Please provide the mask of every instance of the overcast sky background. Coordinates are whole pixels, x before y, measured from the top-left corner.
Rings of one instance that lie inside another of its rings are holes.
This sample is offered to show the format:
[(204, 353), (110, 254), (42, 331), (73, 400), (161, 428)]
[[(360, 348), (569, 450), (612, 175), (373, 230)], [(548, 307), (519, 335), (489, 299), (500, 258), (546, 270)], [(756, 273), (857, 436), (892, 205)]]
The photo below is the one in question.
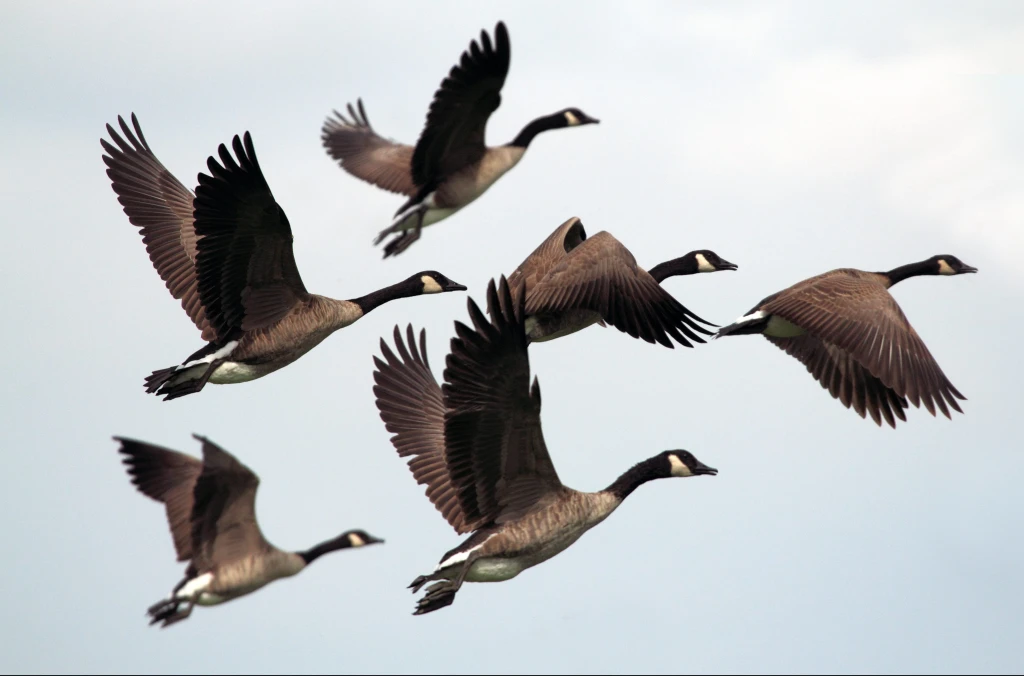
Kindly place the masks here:
[[(2, 671), (213, 672), (467, 672), (1020, 671), (1024, 666), (1020, 611), (1024, 600), (1020, 336), (1024, 326), (1024, 4), (1006, 3), (333, 3), (179, 3), (7, 3), (0, 4), (0, 189), (6, 241), (0, 275), (5, 385), (0, 406), (0, 494)], [(672, 351), (599, 327), (530, 350), (544, 393), (545, 436), (562, 481), (577, 489), (601, 489), (631, 464), (668, 448), (686, 448), (722, 473), (717, 477), (646, 484), (611, 518), (561, 555), (507, 583), (464, 586), (452, 608), (417, 618), (407, 584), (459, 542), (395, 453), (372, 400), (372, 357), (396, 323), (427, 327), (430, 358), (439, 377), (455, 319), (465, 319), (466, 293), (409, 299), (384, 306), (282, 371), (246, 385), (210, 386), (198, 395), (167, 403), (143, 392), (144, 375), (180, 361), (202, 345), (198, 333), (165, 289), (109, 186), (99, 144), (106, 123), (135, 111), (157, 157), (189, 187), (218, 145), (249, 129), (269, 184), (292, 223), (299, 271), (312, 292), (351, 299), (425, 269), (439, 269), (482, 300), (487, 279), (510, 271), (564, 219), (579, 215), (590, 234), (608, 229), (646, 266), (704, 247), (739, 265), (739, 272), (671, 279), (665, 285), (694, 312), (724, 325), (772, 291), (838, 266), (883, 270), (938, 254), (953, 254), (981, 270), (977, 276), (907, 280), (893, 293), (953, 383), (970, 398), (952, 422), (913, 408), (899, 430), (880, 429), (830, 398), (797, 362), (757, 336)], [(576, 105), (603, 123), (539, 136), (522, 163), (478, 202), (426, 232), (408, 253), (383, 262), (370, 241), (403, 200), (345, 175), (323, 152), (318, 132), (326, 114), (361, 96), (379, 133), (413, 143), (434, 90), (471, 39), (500, 19), (509, 26), (513, 56), (501, 107), (491, 119), (488, 141), (503, 144), (532, 118)], [(261, 476), (258, 516), (268, 540), (298, 550), (356, 526), (387, 539), (387, 545), (330, 555), (302, 574), (163, 631), (148, 627), (143, 612), (181, 577), (161, 507), (134, 492), (110, 436), (131, 436), (197, 454), (193, 431), (221, 443)]]

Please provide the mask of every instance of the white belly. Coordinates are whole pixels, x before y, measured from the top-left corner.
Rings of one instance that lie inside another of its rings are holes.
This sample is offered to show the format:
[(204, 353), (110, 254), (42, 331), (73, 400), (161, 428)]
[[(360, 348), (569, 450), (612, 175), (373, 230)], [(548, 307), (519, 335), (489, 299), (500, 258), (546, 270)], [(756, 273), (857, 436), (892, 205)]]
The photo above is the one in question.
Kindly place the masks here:
[[(447, 218), (455, 213), (460, 209), (456, 208), (428, 208), (423, 219), (423, 227), (429, 226)], [(409, 229), (414, 225), (415, 221), (411, 222)]]
[(518, 559), (496, 558), (484, 558), (474, 562), (466, 578), (469, 582), (499, 582), (513, 578), (525, 569), (522, 561)]
[(280, 365), (270, 369), (265, 365), (249, 365), (241, 363), (228, 361), (220, 365), (212, 375), (209, 382), (216, 384), (232, 384), (246, 382), (254, 380), (280, 368)]
[[(539, 564), (559, 554), (578, 540), (578, 539), (597, 522), (563, 533), (558, 537), (549, 541), (535, 551), (515, 557), (488, 557), (479, 559), (474, 562), (465, 580), (472, 582), (496, 582), (508, 580), (516, 576), (522, 571)], [(459, 573), (457, 568), (451, 567), (444, 573), (446, 577), (453, 578)]]
[(196, 602), (196, 604), (202, 606), (211, 606), (221, 604), (228, 600), (227, 598), (212, 593), (202, 592)]

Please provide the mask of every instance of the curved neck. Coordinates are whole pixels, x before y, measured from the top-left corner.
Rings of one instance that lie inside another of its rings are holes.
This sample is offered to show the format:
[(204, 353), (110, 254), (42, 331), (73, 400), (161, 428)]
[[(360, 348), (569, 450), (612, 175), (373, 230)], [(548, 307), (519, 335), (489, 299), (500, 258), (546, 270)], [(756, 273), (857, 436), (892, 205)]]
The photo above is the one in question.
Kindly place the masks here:
[(926, 260), (897, 267), (887, 272), (878, 273), (889, 279), (889, 287), (910, 277), (924, 275), (934, 275), (939, 274), (935, 265), (931, 260)]
[(687, 255), (661, 263), (648, 271), (651, 276), (660, 284), (664, 279), (672, 276), (697, 274), (699, 271), (698, 264), (695, 257), (688, 253)]
[(611, 493), (620, 500), (623, 500), (642, 484), (655, 479), (668, 478), (663, 457), (655, 456), (633, 466), (606, 488), (605, 492)]
[(509, 145), (516, 147), (527, 148), (532, 141), (539, 133), (550, 130), (560, 128), (565, 126), (564, 116), (561, 113), (537, 118), (526, 125)]
[(406, 280), (370, 293), (366, 295), (349, 301), (359, 306), (363, 315), (390, 301), (401, 298), (410, 297), (422, 293), (422, 284), (416, 280)]
[(321, 556), (328, 553), (342, 549), (351, 547), (351, 543), (347, 537), (344, 536), (323, 542), (307, 550), (296, 553), (302, 558), (307, 566)]

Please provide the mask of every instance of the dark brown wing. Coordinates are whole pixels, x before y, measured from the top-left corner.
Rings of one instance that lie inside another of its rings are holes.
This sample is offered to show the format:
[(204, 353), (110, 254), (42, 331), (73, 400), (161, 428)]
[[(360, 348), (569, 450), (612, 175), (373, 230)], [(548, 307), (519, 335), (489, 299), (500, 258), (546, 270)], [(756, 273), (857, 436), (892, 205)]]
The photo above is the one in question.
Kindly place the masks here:
[(444, 406), (441, 388), (432, 375), (427, 359), (425, 340), (425, 331), (421, 331), (419, 349), (410, 324), (404, 343), (397, 325), (394, 332), (394, 340), (398, 357), (381, 338), (381, 348), (384, 359), (374, 358), (376, 369), (374, 373), (376, 404), (387, 430), (395, 435), (390, 439), (400, 457), (410, 457), (408, 463), (417, 483), (427, 485), (426, 493), (431, 502), (458, 533), (470, 532), (456, 492), (449, 479), (444, 452)]
[(193, 505), (193, 490), (202, 470), (202, 462), (196, 458), (166, 448), (127, 438), (113, 437), (122, 444), (119, 452), (124, 455), (123, 461), (134, 484), (141, 493), (164, 504), (178, 560), (185, 561), (192, 559), (191, 516)]
[(195, 436), (203, 445), (203, 468), (195, 486), (192, 516), (192, 539), (193, 565), (200, 571), (209, 570), (219, 564), (229, 563), (270, 548), (260, 530), (255, 517), (255, 497), (259, 482), (258, 477), (229, 453), (206, 438)]
[(510, 45), (507, 30), (500, 21), (496, 27), (493, 45), (488, 33), (482, 31), (479, 45), (475, 39), (462, 55), (459, 64), (453, 67), (436, 92), (428, 113), (425, 127), (416, 145), (412, 160), (412, 179), (417, 186), (434, 186), (444, 178), (479, 160), (485, 154), (485, 127), (490, 116), (500, 105), (500, 95), (508, 70), (510, 58)]
[(823, 341), (809, 334), (791, 338), (778, 338), (767, 336), (768, 340), (803, 363), (816, 380), (847, 408), (852, 408), (863, 418), (868, 412), (879, 427), (884, 419), (891, 427), (895, 428), (896, 418), (906, 422), (905, 410), (909, 405), (906, 400), (865, 369), (843, 349)]
[(526, 314), (530, 315), (578, 310), (588, 310), (599, 313), (605, 321), (634, 337), (672, 347), (670, 336), (682, 345), (691, 347), (689, 340), (704, 343), (703, 339), (694, 332), (712, 335), (697, 322), (712, 325), (685, 308), (644, 270), (638, 266), (632, 254), (608, 232), (600, 232), (579, 244), (532, 286), (527, 284)]
[(544, 443), (540, 420), (540, 390), (536, 379), (530, 386), (530, 372), (521, 306), (514, 306), (507, 283), (502, 277), (500, 295), (492, 280), (488, 288), (488, 304), (495, 310), (489, 323), (472, 298), (468, 303), (473, 329), (456, 321), (457, 337), (452, 339), (444, 376), (446, 462), (451, 483), (456, 489), (469, 529), (474, 530), (491, 523), (500, 523), (520, 517), (563, 489)]
[(329, 155), (337, 161), (344, 170), (356, 177), (389, 191), (403, 194), (412, 197), (418, 190), (413, 182), (411, 168), (413, 153), (413, 146), (397, 143), (379, 136), (370, 125), (360, 98), (357, 103), (359, 109), (347, 104), (348, 118), (335, 109), (333, 118), (328, 117), (322, 128), (322, 142)]
[(760, 307), (764, 312), (780, 316), (822, 340), (842, 350), (900, 397), (905, 397), (916, 406), (923, 405), (934, 416), (936, 407), (949, 418), (949, 407), (962, 412), (955, 399), (965, 399), (946, 377), (894, 299), (875, 275), (854, 270), (842, 270), (825, 274), (800, 285), (798, 292), (782, 292)]
[(227, 340), (238, 329), (246, 331), (270, 326), (287, 315), (296, 303), (308, 299), (309, 295), (302, 282), (294, 260), (291, 229), (287, 217), (275, 200), (259, 167), (250, 136), (246, 131), (244, 142), (236, 135), (233, 141), (235, 159), (223, 144), (219, 146), (220, 164), (211, 156), (208, 161), (210, 176), (200, 173), (195, 202), (196, 231), (199, 236), (197, 263), (200, 295), (210, 321), (215, 327), (221, 340)]
[(514, 303), (519, 301), (518, 294), (524, 288), (530, 288), (537, 284), (547, 273), (566, 257), (568, 253), (585, 241), (587, 236), (580, 218), (572, 217), (563, 223), (528, 256), (508, 278)]
[(116, 147), (103, 138), (100, 143), (106, 153), (103, 157), (112, 186), (130, 222), (139, 227), (151, 261), (173, 297), (180, 300), (185, 311), (202, 333), (205, 340), (211, 341), (216, 338), (214, 330), (207, 320), (198, 290), (195, 262), (197, 252), (193, 213), (193, 194), (165, 168), (152, 152), (143, 134), (136, 116), (132, 114), (133, 132), (122, 117), (117, 117), (124, 139), (108, 123), (107, 130)]

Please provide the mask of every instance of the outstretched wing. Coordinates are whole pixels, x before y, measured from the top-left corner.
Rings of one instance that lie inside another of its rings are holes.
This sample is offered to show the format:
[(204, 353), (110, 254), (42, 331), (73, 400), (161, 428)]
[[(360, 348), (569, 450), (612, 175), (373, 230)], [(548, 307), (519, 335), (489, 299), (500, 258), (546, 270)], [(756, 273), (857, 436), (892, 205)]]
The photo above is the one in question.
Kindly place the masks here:
[(322, 142), (329, 155), (337, 161), (344, 170), (356, 177), (389, 191), (412, 196), (418, 191), (412, 179), (413, 146), (398, 143), (380, 136), (372, 129), (360, 98), (355, 108), (351, 103), (347, 105), (348, 117), (335, 110), (334, 117), (328, 117), (322, 128)]
[(562, 487), (544, 442), (540, 421), (540, 389), (536, 381), (531, 385), (522, 304), (514, 305), (506, 279), (502, 278), (499, 291), (492, 280), (488, 288), (488, 303), (493, 310), (490, 322), (471, 298), (468, 304), (473, 327), (457, 322), (444, 374), (445, 430), (446, 462), (451, 483), (455, 488), (470, 530), (520, 517), (560, 491)]
[(159, 446), (127, 438), (113, 437), (122, 444), (119, 452), (124, 455), (123, 461), (134, 484), (141, 493), (164, 504), (170, 529), (179, 561), (186, 561), (192, 558), (192, 525), (193, 491), (203, 467), (201, 461), (188, 455)]
[(699, 323), (710, 324), (685, 308), (644, 270), (638, 266), (632, 254), (608, 232), (600, 232), (577, 245), (531, 286), (527, 286), (526, 311), (527, 315), (583, 310), (599, 313), (604, 320), (635, 338), (672, 347), (671, 337), (684, 346), (693, 347), (689, 341), (706, 342), (696, 333), (712, 334)]
[(904, 410), (909, 406), (905, 398), (899, 395), (860, 365), (849, 353), (810, 334), (806, 334), (791, 338), (765, 337), (775, 345), (803, 363), (814, 378), (847, 408), (852, 408), (862, 417), (869, 413), (876, 424), (881, 425), (883, 417), (891, 427), (895, 427), (896, 418), (906, 422)]
[(144, 136), (134, 112), (131, 117), (134, 133), (120, 115), (118, 119), (123, 137), (108, 124), (106, 128), (116, 147), (105, 139), (100, 140), (105, 153), (103, 157), (112, 186), (130, 222), (139, 227), (151, 261), (173, 297), (180, 300), (183, 308), (208, 342), (216, 339), (215, 331), (207, 320), (198, 289), (195, 264), (197, 252), (193, 213), (193, 194), (165, 168), (152, 152)]
[(255, 498), (259, 480), (253, 472), (228, 452), (204, 437), (195, 436), (203, 445), (203, 468), (195, 486), (192, 516), (192, 537), (193, 565), (199, 570), (209, 570), (216, 565), (235, 561), (266, 550), (269, 546), (261, 532), (255, 518)]
[(444, 421), (444, 405), (441, 388), (430, 371), (425, 344), (425, 331), (421, 331), (418, 347), (410, 324), (404, 341), (398, 327), (394, 331), (394, 341), (398, 354), (397, 356), (381, 338), (381, 348), (384, 359), (374, 358), (376, 369), (374, 373), (376, 404), (387, 430), (395, 435), (390, 439), (400, 457), (410, 457), (408, 464), (417, 483), (427, 485), (426, 495), (458, 534), (473, 530), (468, 526), (455, 489), (450, 481), (445, 460)]
[(923, 405), (933, 416), (937, 407), (945, 416), (950, 417), (949, 408), (963, 412), (955, 399), (966, 399), (947, 378), (888, 290), (868, 273), (852, 270), (840, 270), (820, 276), (801, 284), (800, 293), (781, 293), (761, 306), (764, 312), (779, 316), (804, 329), (813, 336), (842, 350), (899, 397), (905, 397), (916, 406)]
[(485, 154), (485, 127), (490, 116), (500, 105), (500, 95), (508, 70), (510, 58), (510, 46), (508, 34), (504, 24), (500, 21), (496, 26), (494, 43), (486, 32), (482, 30), (479, 44), (474, 40), (462, 55), (459, 64), (453, 67), (436, 92), (428, 113), (425, 127), (416, 145), (412, 160), (412, 177), (415, 184), (420, 187), (434, 185), (445, 177), (480, 159)]
[(507, 278), (514, 302), (518, 302), (520, 293), (524, 288), (528, 289), (536, 284), (574, 249), (586, 240), (587, 236), (580, 218), (572, 217), (557, 227), (554, 232), (539, 245)]
[(197, 263), (200, 295), (210, 321), (216, 328), (219, 338), (226, 341), (235, 330), (247, 331), (272, 325), (288, 314), (296, 303), (309, 298), (296, 266), (293, 253), (291, 229), (287, 217), (272, 195), (257, 161), (250, 134), (246, 131), (243, 142), (237, 135), (232, 142), (236, 160), (222, 143), (219, 148), (220, 164), (211, 156), (208, 161), (209, 175), (200, 173), (195, 202), (195, 228), (199, 237)]

